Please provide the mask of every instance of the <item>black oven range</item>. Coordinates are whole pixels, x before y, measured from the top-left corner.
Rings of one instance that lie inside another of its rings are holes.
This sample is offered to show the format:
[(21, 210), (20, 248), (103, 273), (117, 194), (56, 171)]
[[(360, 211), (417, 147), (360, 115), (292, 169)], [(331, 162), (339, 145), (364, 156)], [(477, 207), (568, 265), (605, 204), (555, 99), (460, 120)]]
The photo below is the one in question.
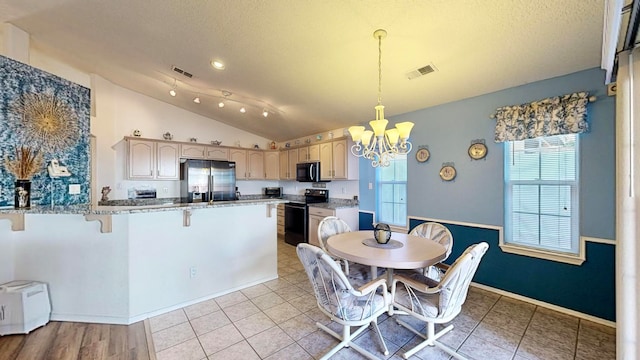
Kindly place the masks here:
[(285, 243), (295, 246), (299, 243), (308, 243), (308, 204), (317, 203), (324, 203), (329, 201), (329, 191), (325, 189), (305, 189), (305, 202), (290, 202), (285, 204)]

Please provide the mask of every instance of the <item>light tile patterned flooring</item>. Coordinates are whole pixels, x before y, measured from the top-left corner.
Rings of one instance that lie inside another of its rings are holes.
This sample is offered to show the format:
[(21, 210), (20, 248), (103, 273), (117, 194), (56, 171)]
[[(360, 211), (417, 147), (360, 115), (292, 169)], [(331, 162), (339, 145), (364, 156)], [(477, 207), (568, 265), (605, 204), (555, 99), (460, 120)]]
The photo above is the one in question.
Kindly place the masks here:
[[(314, 322), (319, 321), (334, 327), (330, 320), (318, 310), (309, 281), (293, 247), (278, 239), (278, 266), (279, 278), (149, 319), (158, 360), (279, 359), (318, 359), (338, 342), (317, 328)], [(453, 322), (455, 329), (439, 340), (471, 359), (556, 360), (593, 360), (615, 359), (615, 329), (583, 320), (472, 287), (461, 313)], [(404, 352), (419, 342), (419, 338), (385, 315), (379, 318), (379, 326), (390, 352), (389, 359), (401, 359)], [(385, 358), (370, 328), (355, 341), (381, 358)], [(436, 348), (427, 347), (411, 359), (450, 359), (447, 354)], [(365, 359), (360, 354), (346, 347), (336, 354), (332, 359)], [(420, 324), (410, 319), (412, 324)]]

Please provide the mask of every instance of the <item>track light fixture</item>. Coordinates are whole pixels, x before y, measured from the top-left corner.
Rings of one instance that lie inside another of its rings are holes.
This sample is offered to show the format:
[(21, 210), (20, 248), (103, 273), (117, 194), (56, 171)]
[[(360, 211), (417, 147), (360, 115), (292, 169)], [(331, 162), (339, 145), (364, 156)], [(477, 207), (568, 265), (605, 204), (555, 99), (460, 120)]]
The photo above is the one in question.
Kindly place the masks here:
[(169, 94), (173, 97), (175, 97), (177, 93), (176, 92), (176, 81), (174, 77), (173, 85), (169, 92)]
[(193, 100), (194, 103), (199, 104), (201, 103), (200, 98), (199, 96), (196, 96)]

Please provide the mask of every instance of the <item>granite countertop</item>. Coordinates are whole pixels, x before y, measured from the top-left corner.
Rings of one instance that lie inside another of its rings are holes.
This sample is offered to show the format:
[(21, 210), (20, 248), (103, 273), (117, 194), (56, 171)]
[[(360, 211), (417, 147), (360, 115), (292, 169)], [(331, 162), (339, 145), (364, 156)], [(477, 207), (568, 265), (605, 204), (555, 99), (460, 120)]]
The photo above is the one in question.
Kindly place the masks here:
[[(287, 202), (304, 202), (304, 196), (296, 195), (285, 195), (281, 198), (270, 198), (260, 195), (248, 195), (241, 196), (239, 200), (227, 201), (216, 201), (212, 203), (180, 203), (178, 198), (132, 199), (101, 201), (98, 206), (92, 206), (88, 204), (64, 206), (57, 205), (52, 207), (49, 205), (32, 205), (30, 209), (16, 209), (12, 206), (0, 207), (0, 214), (80, 214), (84, 215), (93, 214), (105, 215), (170, 211), (237, 206), (288, 203)], [(358, 201), (347, 199), (331, 199), (326, 203), (320, 203), (310, 204), (310, 206), (331, 209), (358, 207)]]
[(309, 207), (312, 207), (330, 209), (349, 208), (358, 207), (358, 204), (354, 202), (329, 202), (325, 203), (317, 203), (309, 204)]
[(86, 215), (90, 214), (109, 215), (136, 213), (183, 210), (225, 207), (271, 204), (276, 204), (288, 202), (288, 200), (280, 199), (242, 199), (233, 201), (219, 201), (211, 203), (174, 203), (170, 202), (154, 204), (132, 205), (131, 204), (119, 206), (115, 205), (98, 206), (82, 205), (60, 206), (54, 206), (53, 209), (50, 205), (36, 206), (32, 205), (30, 209), (15, 209), (11, 206), (7, 207), (0, 207), (0, 214), (9, 214), (13, 213), (22, 214), (79, 214)]

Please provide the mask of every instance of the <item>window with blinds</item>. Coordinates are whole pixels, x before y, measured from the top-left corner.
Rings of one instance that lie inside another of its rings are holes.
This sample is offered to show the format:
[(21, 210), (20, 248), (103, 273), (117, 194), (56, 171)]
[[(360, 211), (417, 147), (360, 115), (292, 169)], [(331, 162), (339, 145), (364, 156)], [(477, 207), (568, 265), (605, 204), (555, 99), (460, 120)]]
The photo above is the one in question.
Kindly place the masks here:
[(578, 182), (578, 136), (574, 134), (529, 139), (521, 141), (505, 142), (505, 243), (550, 251), (575, 254), (579, 253)]
[(376, 189), (377, 207), (377, 221), (383, 223), (404, 227), (406, 226), (407, 210), (407, 203), (406, 199), (407, 189), (407, 161), (406, 154), (398, 154), (395, 159), (391, 160), (390, 166), (386, 167), (378, 167), (376, 170), (376, 179), (377, 185)]

